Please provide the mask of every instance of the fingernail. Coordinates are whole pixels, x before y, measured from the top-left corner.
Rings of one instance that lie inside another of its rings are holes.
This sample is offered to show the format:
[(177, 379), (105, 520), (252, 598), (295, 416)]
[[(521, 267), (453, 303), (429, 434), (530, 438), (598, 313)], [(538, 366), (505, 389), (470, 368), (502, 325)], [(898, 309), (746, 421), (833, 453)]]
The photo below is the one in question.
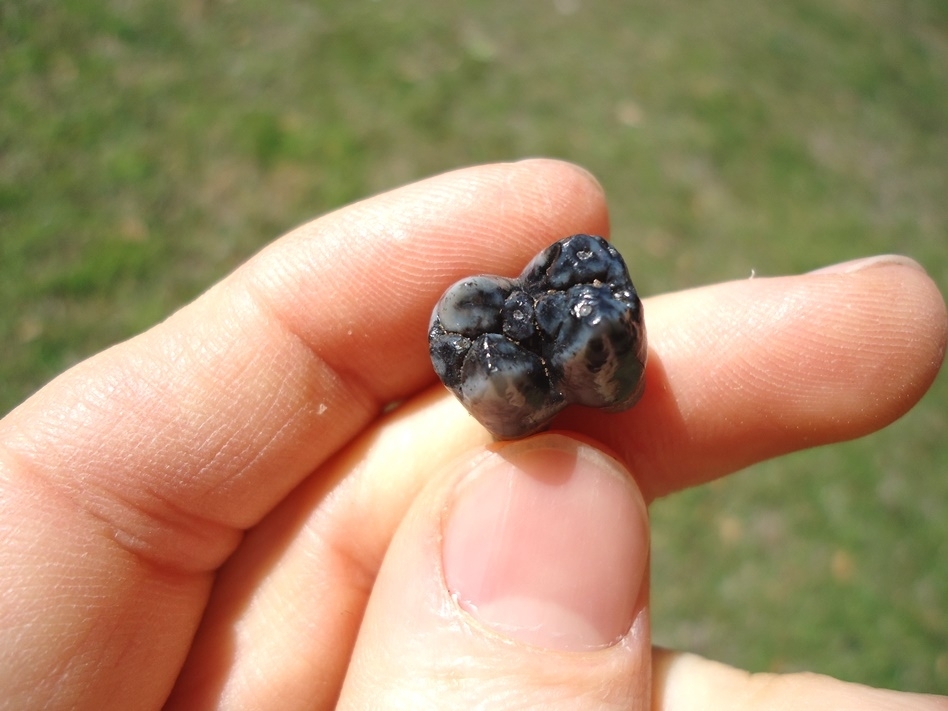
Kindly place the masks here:
[(896, 265), (909, 267), (924, 272), (924, 268), (916, 261), (906, 256), (893, 254), (887, 254), (857, 259), (821, 268), (810, 272), (810, 274), (853, 273), (877, 266), (885, 266)]
[(616, 461), (592, 447), (560, 435), (542, 435), (508, 445), (486, 456), (459, 485), (444, 524), (443, 559), (446, 584), (460, 606), (490, 628), (515, 640), (556, 650), (590, 650), (614, 644), (628, 632), (637, 612), (648, 556), (647, 507), (630, 475)]

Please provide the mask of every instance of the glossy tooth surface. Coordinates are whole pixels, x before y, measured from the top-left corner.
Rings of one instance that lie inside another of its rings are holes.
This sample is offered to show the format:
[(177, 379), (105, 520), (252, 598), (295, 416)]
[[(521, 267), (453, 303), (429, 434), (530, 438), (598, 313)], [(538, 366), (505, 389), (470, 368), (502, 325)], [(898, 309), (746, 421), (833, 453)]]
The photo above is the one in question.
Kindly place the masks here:
[(486, 428), (500, 438), (515, 438), (525, 436), (541, 429), (562, 407), (560, 396), (552, 388), (543, 363), (539, 356), (522, 348), (501, 334), (484, 334), (474, 341), (462, 367), (460, 382), (460, 399)]
[(435, 371), (474, 416), (498, 438), (520, 438), (544, 428), (560, 409), (571, 403), (613, 410), (628, 409), (640, 398), (643, 389), (647, 344), (642, 307), (621, 255), (600, 236), (574, 235), (555, 243), (536, 256), (516, 279), (484, 275), (462, 279), (447, 290), (435, 307), (429, 329), (429, 347)]

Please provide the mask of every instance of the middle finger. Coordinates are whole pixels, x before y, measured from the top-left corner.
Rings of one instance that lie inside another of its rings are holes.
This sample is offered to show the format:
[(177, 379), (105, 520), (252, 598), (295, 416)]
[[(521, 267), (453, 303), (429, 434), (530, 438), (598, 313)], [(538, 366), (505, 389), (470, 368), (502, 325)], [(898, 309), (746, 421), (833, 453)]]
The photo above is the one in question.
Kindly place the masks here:
[[(732, 282), (648, 300), (645, 305), (651, 348), (646, 395), (634, 409), (618, 416), (578, 408), (564, 412), (554, 425), (599, 440), (622, 458), (649, 498), (716, 477), (780, 453), (860, 435), (886, 424), (909, 408), (931, 383), (943, 356), (945, 340), (944, 306), (936, 289), (922, 272), (908, 265), (881, 263), (858, 271)], [(325, 466), (247, 537), (246, 544), (224, 568), (179, 687), (181, 693), (201, 681), (205, 690), (248, 702), (279, 698), (283, 709), (333, 705), (374, 579), (395, 528), (420, 487), (452, 460), (489, 444), (490, 436), (439, 386), (390, 414)], [(198, 673), (194, 664), (219, 659), (211, 674)]]

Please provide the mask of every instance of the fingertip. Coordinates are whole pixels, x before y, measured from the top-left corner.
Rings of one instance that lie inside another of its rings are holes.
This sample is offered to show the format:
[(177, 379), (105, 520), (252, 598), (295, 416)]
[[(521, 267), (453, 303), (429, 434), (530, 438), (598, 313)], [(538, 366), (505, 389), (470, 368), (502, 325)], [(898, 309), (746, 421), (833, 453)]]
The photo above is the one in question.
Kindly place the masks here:
[(605, 191), (602, 185), (594, 174), (582, 166), (561, 160), (541, 158), (524, 161), (532, 169), (538, 169), (548, 175), (552, 187), (569, 202), (564, 207), (569, 211), (576, 215), (575, 225), (571, 225), (554, 239), (580, 233), (593, 234), (609, 238), (610, 234), (610, 222)]
[(867, 341), (871, 339), (879, 345), (874, 349), (889, 376), (890, 386), (885, 389), (893, 406), (889, 411), (880, 413), (884, 424), (901, 416), (919, 400), (934, 382), (944, 361), (948, 342), (948, 315), (944, 298), (937, 284), (918, 262), (902, 255), (885, 254), (838, 264), (814, 272), (810, 275), (845, 283), (854, 280), (860, 281), (859, 291), (867, 303), (873, 299), (877, 308), (864, 310), (862, 330)]
[[(554, 241), (573, 234), (586, 233), (609, 237), (610, 227), (605, 192), (600, 182), (590, 171), (574, 163), (552, 158), (528, 158), (516, 162), (488, 164), (462, 169), (434, 179), (445, 177), (456, 179), (454, 183), (459, 190), (474, 189), (491, 191), (491, 206), (501, 216), (492, 226), (501, 233), (495, 238), (498, 243), (504, 243), (504, 235), (521, 235), (512, 249), (507, 247), (506, 257), (515, 256), (518, 268), (542, 249)], [(467, 222), (479, 231), (480, 215), (467, 215)], [(491, 248), (489, 244), (481, 250), (488, 255)]]
[(362, 708), (410, 699), (414, 708), (437, 700), (440, 707), (461, 708), (573, 708), (578, 697), (597, 707), (647, 708), (649, 641), (647, 606), (648, 531), (645, 505), (627, 471), (601, 452), (562, 435), (543, 434), (514, 444), (486, 447), (440, 473), (412, 505), (390, 545), (372, 591), (341, 698), (340, 708)]
[(448, 507), (443, 539), (444, 576), (452, 596), (471, 616), (512, 639), (553, 649), (586, 650), (611, 646), (627, 634), (641, 607), (648, 551), (647, 508), (628, 472), (617, 461), (598, 450), (563, 435), (545, 434), (502, 445), (458, 486)]
[(934, 281), (915, 264), (904, 259), (879, 258), (800, 276), (738, 280), (645, 300), (651, 350), (645, 395), (638, 406), (615, 417), (594, 412), (564, 413), (561, 425), (594, 434), (614, 448), (637, 475), (648, 499), (712, 479), (759, 461), (795, 450), (864, 436), (895, 421), (913, 407), (933, 383), (945, 359), (948, 324), (944, 300)]
[(540, 157), (531, 157), (515, 162), (513, 166), (532, 172), (537, 171), (547, 176), (554, 183), (565, 188), (567, 193), (575, 195), (580, 195), (594, 202), (598, 206), (605, 207), (605, 191), (599, 180), (592, 172), (581, 165), (560, 159)]
[(946, 700), (942, 697), (880, 689), (843, 681), (818, 673), (800, 672), (783, 674), (765, 673), (752, 673), (692, 654), (655, 649), (653, 653), (653, 707), (669, 711), (683, 711), (698, 708), (714, 711), (718, 709), (744, 709), (748, 711), (763, 709), (829, 708), (836, 709), (859, 709), (863, 711), (894, 711), (900, 709), (919, 711), (944, 711)]
[(924, 267), (915, 260), (907, 256), (898, 254), (884, 254), (860, 258), (830, 265), (808, 272), (808, 274), (853, 274), (876, 266), (904, 266), (925, 273)]
[(919, 398), (927, 391), (937, 376), (944, 362), (948, 345), (948, 311), (944, 297), (935, 281), (924, 271), (915, 270), (908, 266), (893, 265), (889, 267), (914, 293), (917, 305), (916, 322), (922, 345), (917, 354), (918, 358), (916, 386)]

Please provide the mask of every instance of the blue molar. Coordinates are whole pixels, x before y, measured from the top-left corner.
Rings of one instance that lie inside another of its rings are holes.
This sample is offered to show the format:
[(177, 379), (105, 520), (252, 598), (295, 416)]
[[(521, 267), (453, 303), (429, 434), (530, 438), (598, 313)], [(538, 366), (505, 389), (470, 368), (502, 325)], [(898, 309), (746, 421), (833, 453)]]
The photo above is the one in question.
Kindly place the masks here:
[(647, 344), (642, 307), (621, 255), (600, 236), (574, 235), (551, 245), (532, 260), (517, 279), (477, 275), (450, 286), (434, 309), (429, 330), (429, 347), (435, 371), (474, 416), (498, 438), (520, 438), (544, 428), (560, 409), (571, 403), (617, 411), (633, 406), (643, 391)]

